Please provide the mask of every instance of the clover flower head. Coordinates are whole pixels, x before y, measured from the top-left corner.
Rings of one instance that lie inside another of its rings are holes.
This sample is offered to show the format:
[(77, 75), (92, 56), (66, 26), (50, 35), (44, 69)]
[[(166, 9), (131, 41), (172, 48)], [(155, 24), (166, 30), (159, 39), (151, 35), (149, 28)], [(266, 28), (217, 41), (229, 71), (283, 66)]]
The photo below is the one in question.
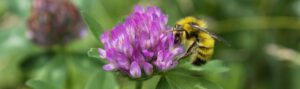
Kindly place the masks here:
[(50, 46), (56, 44), (65, 44), (67, 43), (75, 38), (81, 37), (84, 32), (86, 28), (85, 24), (84, 24), (79, 12), (77, 8), (68, 0), (33, 0), (31, 15), (30, 16), (27, 23), (29, 29), (27, 30), (28, 35), (33, 42), (42, 46)]
[(148, 76), (156, 72), (163, 72), (173, 68), (178, 64), (178, 60), (175, 59), (179, 55), (183, 53), (183, 47), (178, 47), (173, 44), (174, 37), (173, 37), (172, 33), (168, 32), (171, 28), (167, 26), (168, 17), (160, 11), (160, 9), (154, 6), (148, 7), (135, 6), (134, 11), (126, 18), (124, 22), (117, 25), (110, 31), (103, 33), (100, 38), (102, 43), (104, 44), (104, 49), (100, 48), (98, 50), (101, 58), (105, 58), (108, 62), (108, 64), (104, 65), (103, 69), (108, 71), (117, 70), (123, 73), (128, 75), (133, 78), (139, 78), (143, 76)]

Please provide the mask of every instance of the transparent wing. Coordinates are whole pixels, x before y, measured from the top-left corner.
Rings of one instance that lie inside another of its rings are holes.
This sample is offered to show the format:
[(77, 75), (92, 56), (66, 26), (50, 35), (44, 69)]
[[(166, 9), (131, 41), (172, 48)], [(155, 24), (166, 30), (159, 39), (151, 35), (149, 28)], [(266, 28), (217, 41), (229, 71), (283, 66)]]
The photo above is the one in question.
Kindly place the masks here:
[(200, 30), (209, 34), (215, 39), (224, 43), (228, 46), (230, 46), (230, 43), (224, 39), (218, 36), (214, 33), (208, 31), (207, 28), (204, 28), (197, 25), (191, 25), (191, 26)]

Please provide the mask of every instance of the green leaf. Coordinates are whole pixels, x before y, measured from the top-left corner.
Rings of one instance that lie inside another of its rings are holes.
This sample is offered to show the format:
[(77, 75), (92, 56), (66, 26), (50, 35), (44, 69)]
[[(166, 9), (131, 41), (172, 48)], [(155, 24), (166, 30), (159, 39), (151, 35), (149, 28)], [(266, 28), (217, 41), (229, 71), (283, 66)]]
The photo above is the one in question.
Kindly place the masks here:
[(91, 58), (85, 56), (79, 55), (73, 55), (68, 58), (72, 60), (66, 60), (67, 64), (66, 64), (68, 68), (68, 89), (84, 89), (87, 83), (91, 77), (92, 76), (94, 76), (95, 70), (100, 70), (100, 69), (102, 66), (102, 64), (101, 64), (97, 61), (90, 60)]
[[(0, 89), (5, 88), (16, 88), (20, 86), (15, 86), (22, 83), (23, 81), (24, 73), (26, 73), (29, 71), (24, 71), (22, 66), (22, 63), (28, 59), (25, 58), (29, 55), (30, 55), (34, 54), (38, 52), (37, 48), (25, 37), (25, 30), (26, 26), (23, 24), (15, 23), (13, 26), (3, 27), (0, 26), (1, 31), (0, 32), (0, 50), (1, 48), (0, 55)], [(6, 23), (12, 21), (10, 20), (4, 20), (3, 23)], [(23, 23), (23, 21), (15, 20), (18, 22)], [(14, 16), (9, 16), (5, 18), (10, 18)], [(13, 23), (15, 22), (14, 20)]]
[(229, 68), (225, 67), (223, 61), (217, 60), (213, 60), (211, 61), (210, 61), (206, 64), (204, 66), (200, 67), (195, 66), (190, 69), (193, 70), (197, 70), (205, 72), (203, 73), (212, 74), (216, 74), (225, 72), (229, 70)]
[[(33, 83), (36, 84), (42, 84), (53, 87), (55, 88), (49, 88), (52, 89), (65, 89), (67, 85), (67, 71), (65, 63), (66, 63), (64, 59), (66, 58), (63, 56), (54, 56), (56, 57), (52, 58), (51, 59), (48, 63), (32, 72), (32, 79), (28, 80), (30, 86), (30, 80), (31, 81), (37, 80), (41, 82)], [(32, 87), (35, 89), (45, 89), (43, 88), (34, 88), (35, 86), (31, 86)]]
[(30, 80), (26, 82), (26, 86), (27, 85), (32, 88), (35, 89), (55, 89), (55, 87), (48, 84), (42, 81), (38, 80)]
[[(135, 80), (133, 80), (127, 77), (124, 77), (124, 75), (120, 75), (120, 74), (116, 76), (116, 78), (118, 82), (120, 88), (118, 89), (135, 89), (137, 81)], [(161, 77), (160, 75), (154, 75), (156, 76), (152, 76), (151, 78), (144, 80), (142, 86), (143, 84), (142, 89), (155, 89)]]
[(171, 71), (169, 72), (163, 76), (161, 78), (158, 85), (157, 85), (156, 89), (223, 89), (218, 85), (213, 83), (201, 77), (195, 76), (193, 76), (187, 73), (178, 71)]
[(96, 48), (90, 48), (88, 52), (88, 56), (91, 57), (96, 58), (100, 58), (100, 56), (98, 52), (98, 49)]
[(151, 78), (146, 80), (146, 81), (143, 82), (143, 88), (141, 89), (155, 89), (157, 85), (160, 80), (161, 76), (157, 75), (152, 77)]
[(174, 89), (170, 87), (173, 85), (170, 85), (166, 78), (167, 77), (161, 77), (161, 79), (160, 79), (156, 88), (157, 89)]
[(89, 48), (91, 49), (87, 52), (88, 56), (88, 57), (92, 57), (94, 59), (98, 59), (96, 60), (102, 63), (106, 63), (105, 64), (108, 62), (100, 58), (100, 56), (98, 52), (98, 49), (96, 48)]
[(180, 67), (178, 68), (184, 69), (191, 72), (205, 74), (209, 74), (209, 75), (213, 74), (217, 74), (225, 72), (229, 70), (229, 68), (224, 66), (224, 65), (223, 61), (217, 60), (214, 60), (210, 61), (204, 65), (202, 66), (195, 66), (188, 62), (184, 64), (180, 65)]
[(228, 68), (223, 66), (223, 62), (218, 60), (212, 60), (214, 61), (210, 61), (206, 64), (202, 66), (195, 66), (188, 62), (184, 64), (181, 65), (173, 70), (170, 71), (163, 75), (157, 85), (156, 89), (222, 89), (220, 86), (205, 79), (204, 79), (202, 75), (205, 74), (216, 74), (224, 72), (229, 70)]
[(99, 23), (98, 25), (98, 22), (88, 14), (84, 12), (81, 13), (85, 21), (89, 28), (89, 29), (100, 43), (100, 38), (99, 38), (101, 33), (103, 33), (103, 29), (101, 27)]
[(91, 76), (88, 81), (85, 87), (85, 89), (118, 89), (118, 85), (116, 79), (115, 81), (115, 76), (110, 72), (104, 71), (100, 69), (94, 73), (95, 74)]

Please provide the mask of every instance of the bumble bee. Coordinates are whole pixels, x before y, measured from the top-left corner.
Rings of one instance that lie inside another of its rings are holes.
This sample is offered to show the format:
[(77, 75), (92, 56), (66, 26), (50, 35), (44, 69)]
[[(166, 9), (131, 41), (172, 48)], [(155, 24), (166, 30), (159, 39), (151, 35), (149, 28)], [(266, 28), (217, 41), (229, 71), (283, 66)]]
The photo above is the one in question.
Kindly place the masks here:
[(213, 54), (214, 50), (215, 39), (221, 41), (226, 42), (225, 40), (219, 37), (213, 33), (207, 31), (207, 25), (203, 20), (197, 19), (193, 17), (186, 17), (185, 19), (179, 20), (173, 28), (172, 31), (175, 38), (174, 40), (174, 44), (178, 45), (182, 44), (186, 46), (187, 49), (185, 54), (179, 59), (183, 59), (183, 58), (188, 56), (191, 55), (191, 59), (193, 64), (199, 66), (204, 64), (210, 59)]

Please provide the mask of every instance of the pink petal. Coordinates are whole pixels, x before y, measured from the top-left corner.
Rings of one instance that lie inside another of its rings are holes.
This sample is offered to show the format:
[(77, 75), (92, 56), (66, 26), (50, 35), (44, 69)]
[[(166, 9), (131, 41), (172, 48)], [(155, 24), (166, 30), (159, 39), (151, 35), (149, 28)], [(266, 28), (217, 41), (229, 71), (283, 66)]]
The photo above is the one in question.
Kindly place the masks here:
[(112, 64), (106, 64), (108, 65), (104, 65), (103, 68), (104, 70), (109, 71), (115, 70), (117, 68)]
[(153, 66), (150, 64), (146, 62), (145, 62), (143, 66), (143, 68), (145, 72), (147, 75), (151, 75), (153, 72)]
[(106, 51), (104, 49), (98, 48), (98, 52), (100, 56), (100, 58), (106, 58)]
[(137, 78), (141, 77), (141, 69), (137, 62), (135, 61), (133, 62), (132, 63), (130, 67), (130, 74), (133, 78)]

